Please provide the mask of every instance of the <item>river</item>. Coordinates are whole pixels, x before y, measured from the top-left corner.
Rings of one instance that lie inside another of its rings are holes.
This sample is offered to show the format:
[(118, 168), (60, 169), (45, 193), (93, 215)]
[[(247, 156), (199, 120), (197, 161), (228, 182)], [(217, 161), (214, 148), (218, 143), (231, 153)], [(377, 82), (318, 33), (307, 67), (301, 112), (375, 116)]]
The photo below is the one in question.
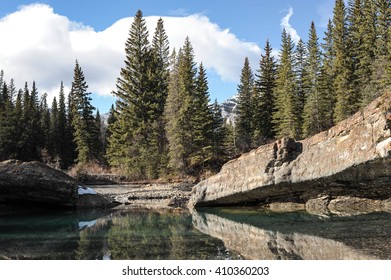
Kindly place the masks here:
[(391, 213), (384, 212), (349, 216), (321, 216), (311, 215), (305, 212), (285, 213), (275, 213), (253, 208), (210, 208), (190, 212), (186, 210), (153, 210), (131, 208), (118, 210), (71, 212), (37, 212), (6, 214), (0, 214), (0, 259), (32, 259), (57, 260), (81, 259), (85, 260), (96, 259), (128, 260), (143, 259), (185, 260), (190, 259), (224, 259), (304, 259), (313, 260), (324, 259), (331, 260), (350, 259), (354, 260), (391, 259)]

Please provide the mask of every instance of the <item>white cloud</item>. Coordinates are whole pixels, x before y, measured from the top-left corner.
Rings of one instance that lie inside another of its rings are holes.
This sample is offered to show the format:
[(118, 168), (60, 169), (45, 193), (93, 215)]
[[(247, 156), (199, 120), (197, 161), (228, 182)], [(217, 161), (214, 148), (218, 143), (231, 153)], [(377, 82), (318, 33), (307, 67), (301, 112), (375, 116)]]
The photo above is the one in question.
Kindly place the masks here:
[[(108, 95), (115, 87), (115, 83), (125, 58), (124, 46), (133, 17), (121, 19), (103, 31), (99, 32), (88, 26), (70, 21), (67, 17), (56, 14), (50, 6), (42, 4), (27, 5), (0, 20), (0, 36), (2, 40), (0, 46), (0, 69), (4, 70), (7, 79), (14, 78), (17, 86), (21, 87), (26, 80), (30, 83), (35, 79), (40, 93), (49, 92), (49, 98), (58, 93), (60, 81), (64, 81), (65, 85), (69, 86), (73, 77), (74, 61), (78, 59), (86, 77), (90, 91), (102, 95)], [(170, 41), (171, 48), (179, 49), (183, 44), (185, 37), (189, 36), (195, 50), (195, 57), (198, 62), (203, 62), (207, 70), (216, 72), (223, 81), (237, 82), (243, 65), (244, 57), (248, 56), (253, 63), (259, 61), (261, 50), (255, 43), (241, 41), (227, 29), (222, 29), (216, 24), (210, 21), (206, 16), (196, 14), (183, 17), (163, 17), (166, 31)], [(158, 17), (146, 17), (147, 24), (152, 38)]]
[(291, 25), (289, 22), (291, 18), (293, 15), (293, 9), (290, 7), (288, 11), (288, 14), (284, 17), (282, 19), (280, 24), (282, 28), (286, 30), (286, 31), (291, 37), (295, 44), (299, 43), (300, 37), (297, 32)]
[[(216, 24), (211, 22), (206, 16), (196, 14), (185, 17), (163, 17), (166, 31), (170, 41), (170, 45), (178, 50), (183, 44), (186, 37), (188, 35), (194, 48), (196, 61), (202, 62), (207, 69), (215, 71), (224, 81), (233, 82), (238, 81), (240, 73), (245, 57), (248, 56), (251, 62), (259, 61), (261, 52), (261, 49), (254, 43), (240, 41), (238, 38), (227, 29), (222, 29)], [(150, 30), (154, 30), (158, 17), (147, 17), (147, 23)]]

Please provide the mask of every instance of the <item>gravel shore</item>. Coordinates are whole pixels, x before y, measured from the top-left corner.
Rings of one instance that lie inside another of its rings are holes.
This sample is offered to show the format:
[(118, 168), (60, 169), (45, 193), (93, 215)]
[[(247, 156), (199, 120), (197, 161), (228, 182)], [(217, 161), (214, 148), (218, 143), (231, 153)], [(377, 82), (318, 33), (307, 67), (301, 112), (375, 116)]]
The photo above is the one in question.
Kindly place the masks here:
[(99, 193), (107, 197), (111, 200), (130, 207), (155, 208), (185, 208), (190, 197), (193, 184), (185, 183), (177, 183), (173, 184), (130, 184), (90, 186)]

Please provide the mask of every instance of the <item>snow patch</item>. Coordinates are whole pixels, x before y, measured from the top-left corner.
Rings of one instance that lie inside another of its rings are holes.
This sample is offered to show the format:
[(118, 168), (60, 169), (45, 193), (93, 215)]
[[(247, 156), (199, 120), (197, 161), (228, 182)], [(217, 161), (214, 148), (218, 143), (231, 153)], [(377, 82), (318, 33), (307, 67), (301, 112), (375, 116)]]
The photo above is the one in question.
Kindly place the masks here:
[(83, 230), (83, 229), (91, 227), (95, 225), (97, 221), (95, 220), (91, 220), (93, 221), (80, 221), (78, 224), (78, 226), (79, 230)]
[(79, 195), (83, 195), (88, 194), (95, 195), (97, 194), (95, 190), (91, 189), (93, 188), (79, 186), (78, 189), (78, 193)]

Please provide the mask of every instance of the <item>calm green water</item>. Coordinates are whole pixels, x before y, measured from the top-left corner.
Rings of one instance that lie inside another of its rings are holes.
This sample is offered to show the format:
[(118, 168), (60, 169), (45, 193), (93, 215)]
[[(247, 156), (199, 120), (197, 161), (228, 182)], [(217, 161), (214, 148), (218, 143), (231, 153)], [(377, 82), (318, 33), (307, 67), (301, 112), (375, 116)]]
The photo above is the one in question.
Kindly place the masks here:
[(219, 209), (205, 209), (201, 212), (187, 212), (140, 210), (126, 210), (106, 212), (51, 213), (7, 214), (0, 215), (0, 259), (119, 259), (123, 260), (142, 259), (321, 259), (391, 259), (391, 213), (378, 213), (345, 217), (319, 217), (302, 212), (279, 214), (250, 209)]

